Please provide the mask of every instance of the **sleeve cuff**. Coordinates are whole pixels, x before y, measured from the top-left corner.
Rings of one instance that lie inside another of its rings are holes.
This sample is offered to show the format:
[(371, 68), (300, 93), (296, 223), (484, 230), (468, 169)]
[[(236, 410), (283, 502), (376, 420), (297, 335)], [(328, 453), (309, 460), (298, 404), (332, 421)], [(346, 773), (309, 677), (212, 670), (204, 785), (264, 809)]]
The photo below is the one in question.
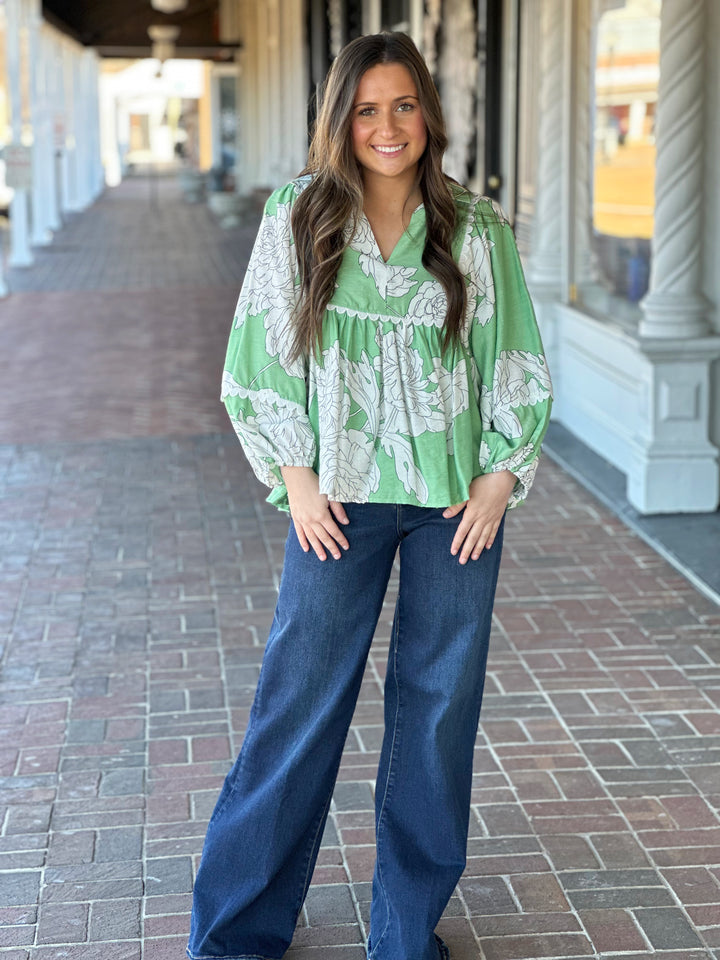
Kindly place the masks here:
[(484, 439), (480, 444), (479, 463), (484, 473), (508, 471), (516, 476), (516, 483), (508, 502), (508, 509), (515, 507), (525, 500), (532, 486), (538, 465), (538, 456), (532, 443), (528, 443), (511, 455), (502, 459), (494, 460), (492, 450)]

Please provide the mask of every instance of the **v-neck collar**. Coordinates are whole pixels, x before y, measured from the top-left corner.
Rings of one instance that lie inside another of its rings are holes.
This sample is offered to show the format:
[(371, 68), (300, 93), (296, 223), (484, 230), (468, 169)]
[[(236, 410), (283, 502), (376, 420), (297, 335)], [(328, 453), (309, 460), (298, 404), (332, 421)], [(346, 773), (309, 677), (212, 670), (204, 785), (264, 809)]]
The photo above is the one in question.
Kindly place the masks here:
[(373, 248), (372, 255), (378, 260), (385, 265), (392, 265), (391, 261), (403, 242), (408, 237), (412, 239), (414, 232), (414, 225), (413, 221), (417, 219), (417, 214), (425, 211), (424, 203), (420, 203), (412, 212), (408, 225), (401, 234), (386, 260), (383, 256), (369, 220), (364, 212), (361, 213), (361, 218), (365, 223), (367, 227), (367, 234), (370, 239)]

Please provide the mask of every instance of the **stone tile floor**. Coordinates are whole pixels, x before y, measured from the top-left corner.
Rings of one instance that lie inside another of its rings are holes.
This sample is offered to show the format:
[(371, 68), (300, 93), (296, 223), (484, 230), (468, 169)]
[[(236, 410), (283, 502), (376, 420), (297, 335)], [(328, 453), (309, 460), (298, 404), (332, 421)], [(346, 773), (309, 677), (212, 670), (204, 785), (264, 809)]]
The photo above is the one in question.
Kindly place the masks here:
[[(144, 181), (128, 181), (69, 224), (31, 270), (10, 275), (16, 294), (0, 304), (0, 544), (0, 614), (3, 656), (0, 680), (0, 960), (180, 960), (184, 954), (192, 878), (213, 800), (242, 738), (274, 603), (286, 525), (250, 474), (217, 401), (217, 369), (253, 229), (221, 234), (204, 208), (182, 205), (171, 181), (160, 181), (158, 207), (150, 206)], [(482, 725), (478, 736), (468, 866), (439, 928), (456, 960), (720, 959), (720, 610), (552, 462), (545, 460), (530, 505), (509, 514)], [(393, 581), (383, 610), (343, 762), (318, 866), (291, 952), (292, 960), (362, 960), (373, 858), (372, 789), (382, 727), (382, 685), (395, 586)]]

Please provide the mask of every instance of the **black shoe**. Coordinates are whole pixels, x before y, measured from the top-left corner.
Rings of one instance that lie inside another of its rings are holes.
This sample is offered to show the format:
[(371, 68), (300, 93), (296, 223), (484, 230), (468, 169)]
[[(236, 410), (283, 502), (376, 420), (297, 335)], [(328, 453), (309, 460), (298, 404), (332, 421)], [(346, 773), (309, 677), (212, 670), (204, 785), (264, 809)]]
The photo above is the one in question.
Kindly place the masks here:
[(449, 950), (447, 946), (441, 938), (435, 933), (435, 938), (438, 945), (439, 950), (440, 960), (450, 960), (450, 954)]

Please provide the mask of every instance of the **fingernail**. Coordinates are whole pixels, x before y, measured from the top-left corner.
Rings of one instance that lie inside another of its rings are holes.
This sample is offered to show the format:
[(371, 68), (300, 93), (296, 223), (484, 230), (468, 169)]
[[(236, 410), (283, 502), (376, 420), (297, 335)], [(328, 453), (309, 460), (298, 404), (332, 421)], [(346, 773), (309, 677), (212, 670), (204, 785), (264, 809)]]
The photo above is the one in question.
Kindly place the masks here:
[(344, 544), (342, 545), (344, 550), (348, 550), (349, 548), (349, 544)]

